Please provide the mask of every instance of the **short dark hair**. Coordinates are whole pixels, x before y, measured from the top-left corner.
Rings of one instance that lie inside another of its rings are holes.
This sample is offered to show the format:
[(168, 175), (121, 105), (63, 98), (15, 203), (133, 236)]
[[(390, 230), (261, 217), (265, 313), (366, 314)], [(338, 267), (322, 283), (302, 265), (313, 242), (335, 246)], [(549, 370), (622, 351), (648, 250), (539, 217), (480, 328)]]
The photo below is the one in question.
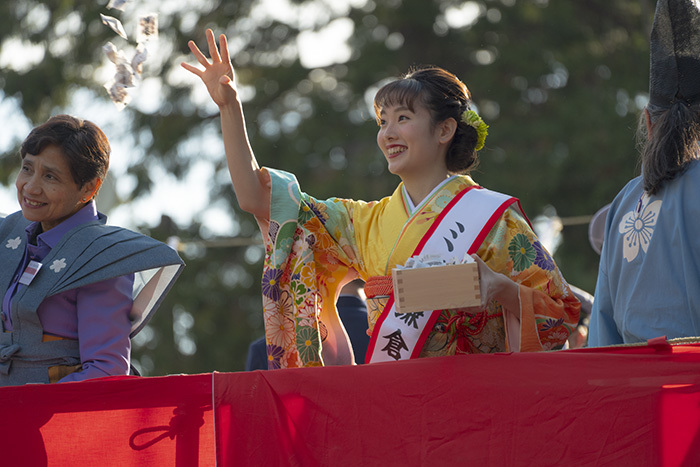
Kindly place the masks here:
[(111, 150), (107, 137), (101, 129), (92, 122), (64, 114), (51, 117), (44, 123), (34, 128), (29, 134), (20, 147), (20, 155), (23, 159), (28, 154), (37, 155), (43, 151), (47, 146), (54, 145), (60, 148), (67, 160), (72, 177), (78, 186), (82, 188), (86, 183), (97, 177), (104, 181), (109, 165), (109, 157)]
[(439, 67), (430, 66), (414, 68), (402, 77), (383, 86), (377, 93), (374, 100), (374, 110), (378, 121), (382, 107), (401, 104), (413, 111), (417, 98), (430, 111), (432, 123), (436, 125), (452, 117), (457, 123), (455, 134), (448, 148), (446, 156), (446, 165), (449, 172), (454, 173), (465, 173), (476, 167), (478, 163), (478, 157), (475, 149), (478, 139), (476, 130), (462, 121), (461, 116), (465, 111), (470, 109), (471, 99), (471, 94), (467, 86), (453, 74)]

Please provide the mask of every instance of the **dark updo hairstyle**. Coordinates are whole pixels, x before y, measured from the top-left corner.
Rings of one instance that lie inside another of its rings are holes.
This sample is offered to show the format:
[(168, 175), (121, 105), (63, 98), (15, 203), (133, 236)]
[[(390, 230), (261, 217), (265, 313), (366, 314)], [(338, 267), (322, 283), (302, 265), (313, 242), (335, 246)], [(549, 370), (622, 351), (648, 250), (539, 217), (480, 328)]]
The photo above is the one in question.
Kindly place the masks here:
[(450, 173), (465, 173), (475, 168), (478, 163), (478, 157), (475, 149), (477, 142), (477, 134), (476, 130), (461, 120), (462, 113), (470, 109), (471, 95), (466, 85), (450, 72), (438, 67), (413, 68), (404, 76), (383, 86), (377, 93), (374, 100), (374, 108), (377, 120), (383, 107), (398, 105), (404, 105), (413, 112), (417, 98), (430, 111), (432, 123), (436, 125), (450, 118), (454, 119), (457, 123), (455, 134), (448, 148), (446, 155), (446, 167)]
[(22, 144), (20, 150), (20, 155), (23, 160), (26, 154), (39, 155), (47, 146), (54, 145), (60, 148), (68, 163), (72, 177), (80, 188), (97, 176), (104, 181), (109, 165), (110, 146), (106, 136), (99, 127), (92, 122), (67, 115), (56, 115), (32, 130)]

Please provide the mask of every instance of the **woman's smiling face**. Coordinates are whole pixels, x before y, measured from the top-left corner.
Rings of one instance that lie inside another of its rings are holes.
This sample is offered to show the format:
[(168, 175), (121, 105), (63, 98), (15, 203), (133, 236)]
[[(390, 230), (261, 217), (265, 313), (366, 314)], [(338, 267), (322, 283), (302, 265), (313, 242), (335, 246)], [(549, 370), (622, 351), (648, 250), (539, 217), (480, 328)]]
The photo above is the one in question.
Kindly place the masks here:
[(24, 217), (28, 220), (42, 223), (43, 232), (49, 230), (62, 222), (80, 210), (91, 196), (97, 179), (87, 183), (81, 188), (74, 180), (65, 156), (59, 147), (55, 145), (47, 145), (38, 155), (26, 154), (22, 161), (21, 168), (16, 180), (17, 195)]
[(440, 133), (438, 128), (433, 124), (429, 110), (421, 103), (416, 101), (412, 110), (404, 104), (391, 105), (381, 109), (379, 116), (379, 130), (377, 136), (377, 142), (388, 162), (388, 168), (390, 172), (401, 177), (414, 177), (431, 172), (444, 165), (444, 156), (440, 150)]

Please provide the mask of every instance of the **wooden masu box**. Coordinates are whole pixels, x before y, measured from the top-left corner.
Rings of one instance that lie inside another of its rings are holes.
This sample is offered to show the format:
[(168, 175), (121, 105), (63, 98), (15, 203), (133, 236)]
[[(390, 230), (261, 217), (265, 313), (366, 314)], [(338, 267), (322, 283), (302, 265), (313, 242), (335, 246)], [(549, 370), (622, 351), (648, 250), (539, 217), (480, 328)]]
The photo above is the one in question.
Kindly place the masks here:
[(407, 269), (392, 269), (395, 308), (397, 313), (406, 313), (444, 309), (450, 309), (480, 306), (481, 298), (479, 282), (478, 267), (476, 263), (466, 263), (462, 264)]

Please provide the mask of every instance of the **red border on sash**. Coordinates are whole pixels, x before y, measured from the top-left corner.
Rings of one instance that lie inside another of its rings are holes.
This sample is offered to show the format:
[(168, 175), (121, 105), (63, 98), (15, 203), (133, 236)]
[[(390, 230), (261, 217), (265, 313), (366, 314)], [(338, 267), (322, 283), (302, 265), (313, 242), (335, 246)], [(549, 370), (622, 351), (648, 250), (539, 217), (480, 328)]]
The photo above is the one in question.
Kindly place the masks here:
[[(501, 204), (494, 212), (475, 239), (467, 251), (470, 255), (476, 252), (483, 242), (486, 237), (505, 210), (518, 199), (512, 197)], [(423, 329), (422, 333), (417, 341), (410, 358), (417, 358), (420, 354), (425, 343), (429, 335), (440, 315), (443, 310), (434, 310)], [(440, 214), (439, 219), (442, 221), (443, 213), (447, 213), (452, 206), (451, 202)], [(427, 233), (424, 237), (425, 241), (421, 241), (421, 250), (429, 237)], [(432, 233), (433, 227), (440, 223), (436, 222), (431, 227), (430, 235)], [(464, 194), (460, 193), (459, 198)], [(419, 250), (414, 255), (419, 254)], [(466, 194), (467, 190), (462, 193)]]
[(390, 310), (393, 305), (394, 301), (394, 296), (393, 290), (379, 318), (375, 324), (366, 353), (365, 359), (365, 363), (371, 363), (371, 359), (376, 343), (381, 326), (385, 320), (388, 315), (384, 310)]
[[(427, 242), (427, 241), (449, 210), (470, 190), (476, 188), (481, 188), (477, 184), (466, 188), (455, 196), (441, 212), (419, 242), (412, 255), (413, 257), (420, 252)], [(390, 310), (394, 300), (394, 294), (392, 289), (390, 296), (379, 318), (375, 324), (374, 329), (371, 336), (366, 355), (365, 363), (369, 363), (373, 354), (378, 336), (378, 332), (382, 325), (388, 315), (388, 311), (385, 314), (384, 310)], [(425, 338), (421, 335), (418, 342), (421, 348), (427, 336)], [(433, 325), (437, 317), (433, 321), (432, 316), (428, 323)], [(413, 354), (408, 358), (413, 358)]]
[[(525, 215), (518, 199), (514, 197), (511, 197), (498, 207), (484, 225), (468, 250), (468, 254), (473, 254), (480, 246), (497, 221), (507, 208), (516, 202), (520, 212), (530, 225), (529, 219)], [(415, 256), (419, 254), (442, 220), (458, 201), (472, 189), (482, 189), (483, 187), (477, 185), (473, 185), (465, 189), (456, 195), (440, 213), (418, 244), (412, 255)], [(433, 328), (442, 310), (433, 310), (409, 358), (417, 358), (421, 351), (430, 332)], [(389, 313), (382, 313), (375, 324), (366, 355), (365, 363), (369, 363), (373, 354), (378, 336), (378, 332)], [(390, 310), (394, 302), (393, 290), (383, 310)]]

